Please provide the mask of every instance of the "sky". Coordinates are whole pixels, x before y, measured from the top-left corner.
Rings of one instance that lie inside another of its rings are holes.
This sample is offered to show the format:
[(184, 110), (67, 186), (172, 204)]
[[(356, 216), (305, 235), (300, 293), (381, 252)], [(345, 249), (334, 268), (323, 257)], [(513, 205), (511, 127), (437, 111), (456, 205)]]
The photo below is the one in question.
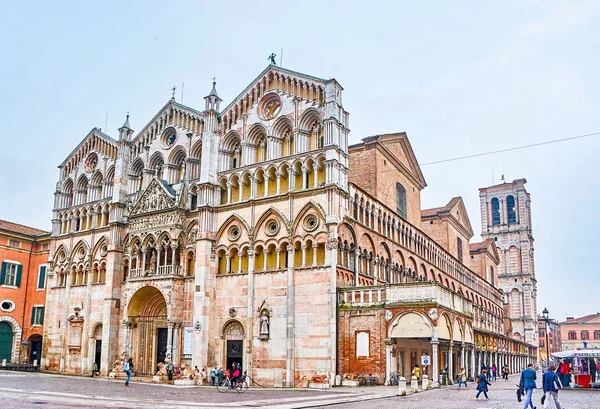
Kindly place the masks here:
[[(192, 107), (203, 109), (203, 98), (210, 90), (213, 76), (217, 78), (217, 90), (226, 105), (267, 66), (269, 53), (283, 54), (283, 67), (325, 78), (335, 77), (344, 87), (344, 108), (350, 112), (350, 144), (370, 135), (406, 131), (420, 164), (600, 131), (600, 2), (594, 0), (558, 1), (527, 0), (427, 2), (269, 1), (145, 1), (6, 2), (1, 26), (0, 109), (0, 218), (49, 230), (59, 165), (93, 127), (100, 127), (114, 137), (129, 111), (132, 128), (140, 130), (171, 97), (171, 87), (177, 85), (177, 100)], [(546, 307), (553, 319), (600, 312), (600, 275), (596, 266), (594, 233), (600, 229), (598, 166), (600, 135), (555, 144), (421, 167), (428, 185), (422, 193), (423, 208), (442, 206), (455, 196), (463, 196), (476, 235), (471, 241), (480, 241), (479, 187), (525, 177), (531, 197), (539, 312)]]

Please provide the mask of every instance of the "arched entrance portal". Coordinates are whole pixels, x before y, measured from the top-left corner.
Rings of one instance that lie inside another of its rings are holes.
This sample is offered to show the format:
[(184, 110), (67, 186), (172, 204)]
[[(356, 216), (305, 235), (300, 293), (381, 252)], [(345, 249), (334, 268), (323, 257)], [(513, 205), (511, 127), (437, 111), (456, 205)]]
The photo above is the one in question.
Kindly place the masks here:
[(241, 323), (235, 319), (226, 324), (223, 331), (226, 342), (226, 368), (230, 369), (234, 362), (239, 364), (244, 368), (243, 356), (244, 348), (243, 341), (244, 343), (244, 329)]
[(42, 336), (38, 334), (35, 334), (30, 336), (28, 340), (29, 350), (29, 362), (32, 363), (37, 360), (39, 366), (40, 361), (42, 346)]
[(0, 322), (0, 362), (6, 358), (6, 362), (11, 362), (13, 342), (13, 330), (10, 324), (6, 322)]
[(132, 357), (134, 361), (135, 369), (135, 373), (143, 375), (154, 375), (156, 372), (156, 366), (158, 362), (164, 362), (167, 357), (168, 336), (167, 319), (167, 307), (165, 299), (161, 292), (157, 288), (148, 286), (140, 289), (133, 296), (130, 302), (128, 310), (129, 319), (132, 324)]

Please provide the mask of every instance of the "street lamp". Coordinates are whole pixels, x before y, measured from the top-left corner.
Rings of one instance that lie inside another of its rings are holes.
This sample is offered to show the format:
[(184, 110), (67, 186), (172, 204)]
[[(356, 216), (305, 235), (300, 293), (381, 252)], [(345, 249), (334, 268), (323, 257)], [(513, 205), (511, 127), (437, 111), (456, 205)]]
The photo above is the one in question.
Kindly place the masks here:
[(546, 337), (546, 341), (547, 363), (548, 367), (550, 365), (549, 348), (548, 334), (549, 324), (548, 326), (549, 318), (549, 311), (545, 307), (542, 313), (547, 327), (545, 329)]

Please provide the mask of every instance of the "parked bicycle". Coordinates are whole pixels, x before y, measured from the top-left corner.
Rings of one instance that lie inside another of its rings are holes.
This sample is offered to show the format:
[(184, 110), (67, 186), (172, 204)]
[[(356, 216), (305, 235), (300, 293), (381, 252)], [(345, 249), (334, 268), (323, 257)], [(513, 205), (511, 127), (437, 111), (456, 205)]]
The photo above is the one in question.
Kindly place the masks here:
[(363, 386), (378, 385), (379, 381), (377, 376), (373, 376), (369, 374), (370, 375), (359, 375), (358, 377), (359, 385)]
[(398, 372), (394, 372), (390, 374), (390, 376), (389, 385), (393, 386), (397, 386), (399, 383), (400, 373)]
[(248, 388), (248, 384), (246, 380), (246, 375), (244, 374), (237, 380), (233, 382), (231, 380), (228, 376), (217, 383), (217, 390), (222, 393), (228, 392), (228, 391), (233, 389), (240, 393), (244, 393)]

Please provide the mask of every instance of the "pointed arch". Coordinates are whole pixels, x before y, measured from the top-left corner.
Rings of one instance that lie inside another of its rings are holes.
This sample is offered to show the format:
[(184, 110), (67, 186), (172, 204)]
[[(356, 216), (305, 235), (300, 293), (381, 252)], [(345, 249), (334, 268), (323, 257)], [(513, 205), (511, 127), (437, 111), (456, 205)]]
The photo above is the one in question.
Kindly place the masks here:
[[(136, 157), (133, 161), (130, 167), (130, 172), (132, 175), (139, 176), (141, 175), (145, 166), (144, 162), (140, 157)], [(113, 175), (114, 173), (114, 167), (113, 169)]]
[[(69, 258), (71, 253), (68, 248), (64, 243), (61, 243), (54, 253), (54, 255), (53, 260), (55, 264), (61, 263), (67, 261), (68, 261)], [(64, 257), (63, 261), (60, 261), (60, 257), (62, 251)]]
[(95, 246), (94, 247), (92, 254), (92, 259), (95, 260), (99, 259), (105, 256), (102, 256), (98, 257), (100, 250), (104, 244), (105, 245), (108, 246), (108, 240), (107, 236), (102, 236), (97, 242)]
[(90, 254), (90, 250), (89, 246), (86, 241), (80, 239), (74, 247), (72, 252), (70, 256), (70, 260), (74, 260), (77, 254), (80, 250), (82, 247), (84, 250), (84, 254), (82, 258), (81, 256), (81, 259), (85, 259)]
[(218, 243), (226, 229), (230, 225), (232, 221), (238, 221), (243, 227), (246, 231), (249, 237), (251, 233), (251, 230), (247, 222), (237, 214), (233, 214), (225, 220), (221, 225), (219, 229), (215, 235), (215, 243)]
[(164, 163), (164, 159), (162, 153), (158, 152), (153, 153), (149, 160), (149, 168), (151, 169), (155, 169), (155, 168), (163, 165)]
[(194, 143), (191, 149), (190, 156), (192, 158), (197, 159), (201, 159), (202, 149), (202, 140), (200, 139)]
[(317, 213), (320, 218), (322, 223), (321, 230), (324, 228), (324, 223), (326, 219), (326, 214), (322, 206), (313, 200), (311, 200), (306, 204), (305, 204), (301, 210), (297, 214), (293, 223), (291, 231), (295, 233), (297, 229), (299, 224), (303, 221), (305, 215), (312, 209)]
[(285, 228), (286, 236), (290, 235), (289, 234), (289, 222), (285, 215), (279, 210), (273, 207), (271, 207), (262, 214), (255, 224), (252, 230), (253, 237), (258, 237), (260, 233), (261, 226), (272, 216), (280, 219), (281, 224), (281, 228)]

